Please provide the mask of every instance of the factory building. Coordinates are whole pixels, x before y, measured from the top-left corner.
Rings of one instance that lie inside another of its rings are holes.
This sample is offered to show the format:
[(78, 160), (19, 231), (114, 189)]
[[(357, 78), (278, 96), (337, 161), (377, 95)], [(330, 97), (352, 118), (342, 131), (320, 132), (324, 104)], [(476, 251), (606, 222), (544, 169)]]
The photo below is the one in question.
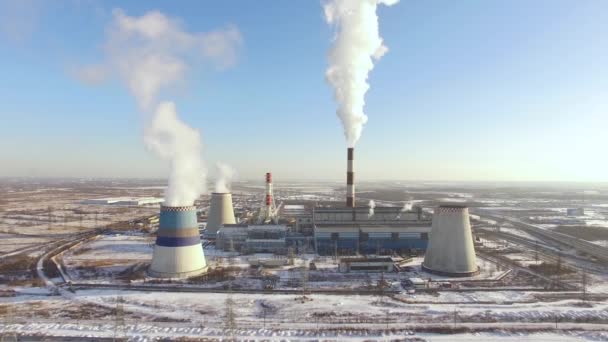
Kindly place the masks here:
[(150, 276), (162, 278), (182, 278), (194, 276), (204, 273), (207, 269), (207, 265), (200, 239), (196, 215), (196, 209), (194, 206), (172, 207), (161, 207), (159, 228), (157, 232), (157, 236), (156, 243), (154, 247), (153, 258), (148, 272)]
[(210, 206), (206, 228), (205, 237), (211, 239), (215, 239), (218, 231), (222, 225), (229, 224), (235, 224), (236, 222), (233, 206), (231, 193), (220, 193), (214, 192), (211, 196)]
[(160, 204), (164, 202), (164, 198), (148, 197), (111, 197), (109, 198), (100, 198), (84, 200), (80, 203), (90, 205), (110, 205), (133, 206), (141, 206), (156, 205)]
[(468, 208), (466, 206), (457, 204), (446, 204), (440, 206), (434, 210), (431, 237), (422, 267), (423, 270), (443, 276), (464, 277), (475, 275), (479, 273), (479, 268), (476, 264), (476, 255), (471, 231)]
[(287, 226), (283, 225), (223, 225), (219, 231), (216, 246), (225, 251), (237, 251), (245, 254), (254, 253), (265, 253), (286, 254), (288, 245), (287, 240)]
[(584, 216), (585, 214), (584, 208), (567, 208), (566, 211), (567, 212), (566, 215), (569, 216)]
[(348, 255), (359, 254), (378, 254), (409, 253), (426, 250), (431, 228), (431, 222), (418, 207), (413, 211), (403, 212), (401, 208), (395, 207), (376, 207), (372, 216), (368, 207), (359, 207), (357, 208), (315, 208), (313, 214), (315, 247), (318, 254), (326, 255), (333, 254)]

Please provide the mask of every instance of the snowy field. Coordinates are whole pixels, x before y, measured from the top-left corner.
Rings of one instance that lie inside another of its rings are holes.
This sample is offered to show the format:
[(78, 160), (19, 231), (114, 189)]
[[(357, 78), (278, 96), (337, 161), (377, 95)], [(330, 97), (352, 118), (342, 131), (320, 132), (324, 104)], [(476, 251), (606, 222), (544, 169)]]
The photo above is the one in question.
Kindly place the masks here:
[[(232, 334), (256, 339), (269, 338), (297, 339), (317, 336), (340, 340), (381, 340), (406, 333), (430, 341), (436, 340), (448, 341), (440, 335), (413, 332), (418, 328), (438, 326), (450, 326), (455, 316), (458, 324), (473, 326), (487, 324), (521, 328), (527, 324), (553, 324), (557, 316), (562, 321), (608, 322), (608, 306), (604, 303), (594, 303), (591, 307), (577, 306), (575, 301), (561, 301), (550, 303), (490, 304), (411, 304), (392, 299), (367, 296), (310, 295), (305, 298), (297, 295), (219, 294), (172, 293), (165, 296), (158, 293), (126, 292), (91, 290), (46, 299), (39, 296), (27, 295), (10, 298), (0, 298), (0, 305), (13, 304), (16, 309), (12, 313), (13, 325), (0, 325), (0, 331), (10, 329), (22, 331), (33, 331), (80, 336), (106, 336), (114, 331), (114, 318), (112, 312), (116, 309), (119, 298), (124, 315), (127, 335), (138, 340), (154, 337), (206, 336), (217, 337), (225, 336), (225, 314), (228, 309), (233, 313)], [(499, 341), (515, 337), (541, 342), (545, 338), (557, 338), (553, 341), (603, 340), (608, 333), (605, 329), (599, 332), (567, 332), (547, 334), (511, 333), (506, 331), (491, 333), (461, 334), (459, 338), (475, 337), (481, 340), (492, 337)], [(20, 318), (25, 315), (30, 318), (36, 317), (36, 323), (22, 323)], [(594, 329), (601, 329), (602, 325), (596, 322)], [(506, 294), (507, 298), (515, 294)]]

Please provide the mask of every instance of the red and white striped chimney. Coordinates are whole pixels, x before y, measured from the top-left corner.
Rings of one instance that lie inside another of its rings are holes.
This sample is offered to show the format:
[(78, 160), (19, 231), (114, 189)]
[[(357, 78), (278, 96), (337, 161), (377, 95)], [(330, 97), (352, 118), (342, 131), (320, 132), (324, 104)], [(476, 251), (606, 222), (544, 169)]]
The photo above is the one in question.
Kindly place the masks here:
[(267, 211), (265, 212), (270, 213), (272, 209), (272, 207), (271, 209), (272, 203), (272, 175), (270, 172), (266, 173), (266, 197), (265, 202)]
[(355, 196), (354, 173), (354, 148), (348, 148), (347, 152), (348, 156), (347, 165), (347, 197), (346, 206), (351, 208), (355, 208)]

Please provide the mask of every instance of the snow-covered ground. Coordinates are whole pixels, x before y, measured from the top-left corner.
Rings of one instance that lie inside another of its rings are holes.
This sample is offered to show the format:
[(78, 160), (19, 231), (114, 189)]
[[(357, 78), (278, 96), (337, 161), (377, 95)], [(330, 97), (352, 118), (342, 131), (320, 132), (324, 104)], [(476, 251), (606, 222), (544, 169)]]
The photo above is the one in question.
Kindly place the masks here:
[[(118, 298), (124, 313), (125, 325), (122, 331), (135, 340), (144, 340), (157, 337), (169, 338), (188, 337), (225, 337), (225, 312), (230, 309), (234, 314), (234, 330), (228, 334), (256, 339), (268, 338), (285, 340), (316, 337), (341, 340), (383, 340), (398, 336), (417, 336), (429, 341), (448, 341), (440, 335), (413, 332), (414, 330), (439, 325), (450, 328), (455, 318), (458, 326), (498, 326), (500, 331), (449, 335), (457, 341), (474, 337), (478, 340), (502, 341), (515, 337), (536, 341), (552, 338), (556, 341), (574, 341), (596, 338), (599, 342), (607, 337), (608, 331), (596, 325), (600, 332), (565, 331), (538, 335), (521, 331), (517, 334), (503, 329), (521, 329), (534, 324), (552, 324), (558, 318), (564, 326), (573, 321), (605, 322), (608, 318), (608, 304), (595, 302), (591, 307), (576, 305), (578, 301), (561, 301), (550, 303), (533, 302), (512, 304), (509, 300), (515, 299), (519, 293), (498, 292), (484, 297), (458, 298), (458, 302), (446, 303), (446, 298), (436, 303), (406, 303), (386, 297), (362, 296), (311, 295), (304, 299), (297, 295), (171, 293), (118, 292), (109, 290), (81, 291), (68, 297), (41, 297), (34, 294), (0, 299), (0, 305), (13, 304), (16, 309), (12, 314), (13, 324), (0, 324), (0, 332), (9, 330), (27, 333), (41, 333), (72, 336), (111, 336), (115, 329), (115, 318), (111, 311), (116, 309)], [(493, 298), (496, 304), (475, 304), (475, 300), (483, 302)]]

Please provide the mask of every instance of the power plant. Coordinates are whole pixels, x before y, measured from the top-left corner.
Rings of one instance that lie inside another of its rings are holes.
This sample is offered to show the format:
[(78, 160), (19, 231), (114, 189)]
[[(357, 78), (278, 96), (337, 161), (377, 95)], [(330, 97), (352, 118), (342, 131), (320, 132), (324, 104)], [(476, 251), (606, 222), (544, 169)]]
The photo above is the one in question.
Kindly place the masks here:
[(160, 214), (160, 222), (153, 254), (152, 262), (148, 272), (150, 276), (162, 278), (182, 278), (194, 276), (204, 273), (207, 269), (207, 265), (200, 239), (195, 206), (186, 206), (174, 207), (162, 206)]
[(224, 193), (214, 192), (211, 196), (210, 207), (208, 215), (208, 219), (206, 229), (206, 235), (211, 238), (215, 238), (219, 229), (225, 224), (235, 224), (236, 222), (233, 206), (231, 193)]
[(467, 206), (456, 204), (444, 204), (436, 208), (433, 215), (431, 234), (429, 243), (422, 266), (423, 270), (439, 275), (455, 277), (466, 277), (475, 275), (479, 273), (479, 268), (476, 264), (476, 256), (469, 218), (469, 212)]

